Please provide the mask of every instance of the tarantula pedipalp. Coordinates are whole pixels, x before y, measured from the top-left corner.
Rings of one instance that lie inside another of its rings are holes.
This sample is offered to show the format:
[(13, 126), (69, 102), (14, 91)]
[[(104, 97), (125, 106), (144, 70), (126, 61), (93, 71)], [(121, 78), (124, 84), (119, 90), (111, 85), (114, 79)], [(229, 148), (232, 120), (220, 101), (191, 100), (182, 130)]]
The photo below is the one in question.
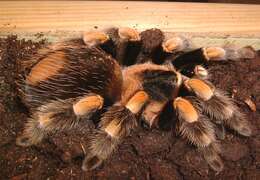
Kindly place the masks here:
[(151, 127), (157, 126), (160, 115), (164, 108), (170, 101), (176, 112), (178, 119), (176, 130), (182, 136), (197, 147), (214, 170), (219, 171), (223, 169), (223, 163), (218, 155), (220, 151), (215, 131), (215, 123), (223, 123), (245, 136), (251, 136), (250, 126), (231, 98), (215, 87), (207, 80), (208, 74), (207, 70), (200, 65), (209, 61), (232, 58), (249, 57), (253, 52), (249, 49), (226, 49), (218, 47), (201, 48), (193, 50), (187, 50), (190, 46), (189, 42), (181, 37), (174, 37), (168, 40), (164, 40), (164, 35), (159, 29), (150, 29), (139, 34), (136, 30), (129, 28), (113, 28), (103, 32), (89, 32), (84, 34), (82, 39), (74, 39), (52, 45), (39, 51), (38, 56), (31, 59), (32, 67), (21, 87), (24, 101), (31, 111), (31, 116), (26, 124), (23, 134), (17, 138), (16, 144), (23, 146), (29, 146), (39, 143), (45, 137), (55, 132), (68, 130), (72, 128), (78, 128), (82, 123), (86, 124), (93, 123), (92, 117), (104, 107), (109, 107), (103, 113), (95, 128), (88, 129), (90, 138), (89, 152), (85, 158), (82, 166), (83, 170), (92, 169), (97, 167), (112, 154), (125, 137), (143, 121)]

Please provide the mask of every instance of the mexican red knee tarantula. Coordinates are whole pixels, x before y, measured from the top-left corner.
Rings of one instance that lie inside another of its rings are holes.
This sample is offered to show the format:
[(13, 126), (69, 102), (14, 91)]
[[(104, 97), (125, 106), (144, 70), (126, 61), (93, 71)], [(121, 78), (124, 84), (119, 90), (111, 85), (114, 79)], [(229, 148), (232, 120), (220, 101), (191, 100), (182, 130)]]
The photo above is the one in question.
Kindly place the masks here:
[[(112, 154), (126, 136), (142, 122), (151, 127), (156, 127), (161, 113), (167, 104), (171, 106), (177, 117), (176, 128), (177, 132), (195, 146), (214, 170), (219, 171), (223, 169), (223, 164), (219, 155), (220, 151), (215, 130), (216, 124), (224, 124), (245, 136), (251, 136), (251, 127), (232, 99), (207, 80), (208, 72), (202, 65), (207, 65), (210, 61), (234, 59), (248, 56), (251, 52), (248, 48), (235, 49), (212, 47), (191, 49), (190, 42), (182, 37), (174, 37), (167, 39), (159, 29), (151, 29), (139, 33), (135, 30), (130, 28), (112, 28), (103, 32), (88, 32), (84, 34), (82, 39), (74, 39), (52, 45), (40, 50), (31, 60), (33, 64), (22, 85), (23, 99), (30, 110), (31, 116), (25, 126), (23, 134), (17, 138), (16, 145), (29, 146), (39, 143), (45, 137), (55, 132), (64, 131), (74, 128), (79, 128), (81, 123), (92, 123), (96, 125), (89, 132), (90, 141), (89, 150), (83, 162), (82, 169), (87, 170), (95, 169)], [(93, 116), (102, 111), (100, 118), (97, 122), (93, 122)]]

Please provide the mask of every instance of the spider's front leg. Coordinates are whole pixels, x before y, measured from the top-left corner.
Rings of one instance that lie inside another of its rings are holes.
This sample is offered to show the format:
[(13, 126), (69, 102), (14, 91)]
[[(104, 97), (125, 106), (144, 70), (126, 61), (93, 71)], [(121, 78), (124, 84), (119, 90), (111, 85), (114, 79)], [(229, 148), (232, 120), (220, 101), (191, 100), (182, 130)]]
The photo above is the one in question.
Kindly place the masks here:
[(132, 130), (136, 128), (138, 124), (136, 115), (137, 116), (145, 104), (148, 100), (148, 95), (144, 91), (140, 91), (133, 95), (132, 98), (125, 104), (127, 105), (116, 104), (109, 108), (107, 112), (104, 113), (99, 124), (98, 130), (94, 130), (93, 134), (91, 138), (90, 151), (85, 158), (83, 162), (82, 169), (85, 170), (90, 170), (94, 169), (102, 164), (102, 162), (108, 158), (118, 146), (126, 136), (128, 136)]
[(139, 32), (134, 29), (126, 27), (121, 27), (123, 28), (111, 28), (103, 31), (103, 32), (99, 31), (91, 32), (85, 32), (83, 35), (83, 40), (85, 44), (91, 47), (93, 46), (98, 47), (102, 49), (109, 54), (118, 61), (120, 65), (131, 65), (135, 63), (135, 60), (139, 52), (139, 50), (141, 46), (141, 39), (139, 33)]
[(29, 118), (22, 135), (17, 138), (16, 144), (22, 146), (29, 146), (37, 144), (47, 135), (56, 132), (61, 131), (68, 130), (77, 126), (80, 122), (87, 123), (91, 123), (90, 118), (95, 112), (103, 107), (103, 99), (101, 96), (94, 94), (86, 94), (88, 95), (78, 98), (74, 98), (63, 100), (56, 100), (41, 106), (36, 109), (31, 118)]

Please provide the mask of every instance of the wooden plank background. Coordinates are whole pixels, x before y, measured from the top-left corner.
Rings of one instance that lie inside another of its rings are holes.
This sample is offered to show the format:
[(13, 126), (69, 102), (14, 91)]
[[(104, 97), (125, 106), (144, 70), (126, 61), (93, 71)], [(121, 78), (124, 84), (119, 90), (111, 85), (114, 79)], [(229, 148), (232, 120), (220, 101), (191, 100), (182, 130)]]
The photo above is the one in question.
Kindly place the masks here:
[(222, 4), (184, 3), (162, 2), (135, 2), (121, 1), (123, 2), (93, 1), (33, 1), (0, 1), (0, 36), (2, 37), (11, 34), (17, 34), (21, 37), (34, 38), (33, 34), (41, 32), (51, 41), (55, 41), (60, 39), (79, 35), (83, 31), (99, 28), (100, 29), (112, 26), (126, 27), (125, 26), (133, 27), (142, 30), (150, 28), (159, 28), (170, 33), (180, 34), (192, 37), (196, 43), (213, 44), (232, 42), (243, 45), (248, 44), (260, 49), (260, 5)]

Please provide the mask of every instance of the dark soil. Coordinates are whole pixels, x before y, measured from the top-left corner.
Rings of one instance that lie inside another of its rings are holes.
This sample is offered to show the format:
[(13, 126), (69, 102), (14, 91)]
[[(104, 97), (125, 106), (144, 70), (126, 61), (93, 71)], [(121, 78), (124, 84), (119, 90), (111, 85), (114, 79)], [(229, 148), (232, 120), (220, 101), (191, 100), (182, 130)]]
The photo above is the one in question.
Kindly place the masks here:
[[(17, 136), (22, 130), (27, 117), (28, 113), (18, 96), (15, 80), (17, 80), (19, 75), (21, 60), (30, 55), (34, 54), (38, 48), (44, 46), (45, 42), (43, 41), (37, 43), (23, 40), (19, 40), (14, 36), (4, 39), (0, 39), (0, 179), (11, 179), (15, 180), (22, 179), (131, 179), (200, 179), (246, 179), (253, 180), (260, 179), (260, 108), (260, 57), (253, 60), (247, 60), (231, 61), (223, 63), (215, 63), (211, 65), (212, 81), (218, 87), (225, 90), (231, 94), (245, 113), (252, 124), (253, 130), (253, 136), (249, 138), (242, 137), (228, 129), (226, 132), (225, 140), (222, 140), (222, 157), (226, 166), (223, 171), (219, 173), (213, 172), (203, 159), (195, 150), (195, 148), (185, 142), (172, 131), (148, 130), (140, 128), (137, 132), (130, 137), (128, 137), (111, 159), (105, 162), (103, 166), (97, 170), (90, 172), (82, 172), (81, 167), (82, 159), (88, 143), (85, 140), (88, 135), (83, 132), (75, 132), (69, 135), (64, 133), (49, 138), (37, 146), (26, 148), (19, 147), (15, 145), (15, 140)], [(257, 109), (254, 113), (243, 100), (250, 98), (256, 105)]]

